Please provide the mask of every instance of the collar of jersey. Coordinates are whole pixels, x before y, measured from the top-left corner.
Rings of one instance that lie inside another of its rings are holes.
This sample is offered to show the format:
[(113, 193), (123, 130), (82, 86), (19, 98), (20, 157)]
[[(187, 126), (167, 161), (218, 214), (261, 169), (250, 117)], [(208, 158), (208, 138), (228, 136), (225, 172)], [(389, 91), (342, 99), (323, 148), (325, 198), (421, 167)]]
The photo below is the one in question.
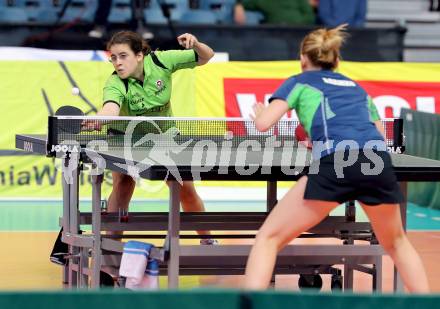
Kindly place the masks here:
[[(144, 71), (144, 76), (143, 85), (141, 86), (145, 85), (147, 78), (151, 75), (151, 71), (149, 65), (146, 63), (149, 61), (145, 59), (148, 57), (152, 58), (151, 57), (151, 55), (149, 54), (144, 57), (144, 63), (143, 67)], [(139, 82), (136, 78), (130, 77), (127, 79), (132, 82), (130, 83), (134, 83), (139, 84)]]
[(150, 53), (144, 57), (144, 62), (143, 66), (144, 70), (144, 80), (143, 82), (145, 86), (146, 81), (151, 74), (151, 64), (152, 60), (151, 57), (151, 53)]

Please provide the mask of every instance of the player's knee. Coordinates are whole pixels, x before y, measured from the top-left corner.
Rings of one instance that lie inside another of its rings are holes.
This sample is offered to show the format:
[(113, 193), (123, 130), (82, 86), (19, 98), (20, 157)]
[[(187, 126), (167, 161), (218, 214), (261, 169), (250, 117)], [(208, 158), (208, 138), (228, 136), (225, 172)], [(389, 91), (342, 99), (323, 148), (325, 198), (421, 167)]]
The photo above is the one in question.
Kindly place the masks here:
[(389, 239), (383, 239), (380, 243), (384, 250), (387, 252), (392, 254), (393, 253), (407, 240), (406, 236), (402, 233), (401, 235), (400, 233)]
[(182, 202), (182, 203), (189, 204), (194, 204), (198, 202), (199, 198), (196, 192), (191, 190), (185, 191), (186, 190), (182, 190), (181, 193), (180, 198)]
[(126, 175), (113, 176), (113, 187), (114, 191), (123, 192), (132, 191), (134, 187), (135, 184), (132, 178)]
[(277, 247), (279, 247), (281, 244), (280, 240), (277, 234), (272, 231), (263, 228), (259, 230), (256, 235), (255, 240), (257, 243), (261, 243), (272, 244), (276, 246)]
[(180, 196), (182, 202), (185, 203), (196, 203), (199, 199), (199, 197), (192, 183), (185, 183), (182, 187), (181, 189)]

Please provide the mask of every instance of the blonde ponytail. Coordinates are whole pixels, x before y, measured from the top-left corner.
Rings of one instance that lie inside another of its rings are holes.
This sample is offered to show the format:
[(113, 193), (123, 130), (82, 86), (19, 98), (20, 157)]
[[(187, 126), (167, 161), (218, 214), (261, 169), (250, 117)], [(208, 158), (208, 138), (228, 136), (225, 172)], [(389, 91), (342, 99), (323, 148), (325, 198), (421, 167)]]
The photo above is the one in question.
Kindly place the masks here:
[(326, 29), (324, 28), (315, 30), (308, 34), (303, 40), (301, 44), (301, 54), (306, 55), (313, 65), (321, 67), (325, 69), (335, 69), (337, 65), (340, 54), (340, 49), (347, 37), (346, 28), (347, 24), (344, 24), (332, 29)]

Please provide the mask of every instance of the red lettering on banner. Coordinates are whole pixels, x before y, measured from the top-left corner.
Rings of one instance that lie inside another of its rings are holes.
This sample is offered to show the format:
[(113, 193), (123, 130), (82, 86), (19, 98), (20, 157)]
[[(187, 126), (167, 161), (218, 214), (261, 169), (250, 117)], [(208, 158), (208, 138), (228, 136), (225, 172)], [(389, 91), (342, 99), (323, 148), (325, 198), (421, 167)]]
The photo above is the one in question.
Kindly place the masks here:
[[(226, 117), (237, 117), (250, 118), (250, 115), (253, 114), (253, 105), (258, 102), (268, 104), (268, 100), (272, 95), (273, 92), (283, 83), (284, 79), (224, 79), (225, 111)], [(232, 128), (228, 129), (236, 136), (250, 135), (257, 134), (257, 131), (254, 125), (250, 123), (246, 123), (246, 127), (239, 127), (236, 125)], [(277, 128), (273, 128), (265, 133), (269, 136), (281, 134), (293, 135), (294, 128), (287, 127), (285, 132), (279, 132)], [(296, 114), (293, 112), (288, 112), (284, 117), (289, 118), (291, 117), (296, 118)]]
[[(284, 79), (224, 79), (225, 112), (226, 117), (237, 117), (250, 118), (250, 116), (253, 112), (253, 105), (257, 102), (266, 103), (274, 91), (283, 83)], [(246, 124), (252, 127), (239, 127), (235, 125), (233, 129), (229, 128), (235, 136), (251, 135), (257, 132), (253, 124)], [(273, 132), (269, 130), (266, 135), (271, 135), (278, 134), (278, 132)], [(290, 117), (290, 113), (286, 116)]]
[[(382, 118), (387, 117), (399, 117), (401, 108), (409, 108), (421, 111), (435, 113), (440, 113), (440, 83), (426, 82), (400, 82), (378, 81), (357, 81), (369, 94), (372, 98)], [(282, 83), (285, 79), (255, 79), (237, 78), (233, 79), (227, 78), (224, 81), (225, 111), (227, 117), (241, 117), (248, 118), (252, 111), (252, 107), (255, 102), (266, 102), (272, 94)]]
[(282, 83), (285, 79), (228, 79), (224, 79), (224, 89), (225, 101), (226, 117), (241, 117), (248, 118), (251, 113), (253, 105), (257, 102), (266, 102), (270, 96)]
[(399, 82), (377, 81), (358, 81), (359, 84), (369, 93), (377, 107), (381, 117), (399, 117), (400, 115), (401, 108), (409, 108), (432, 113), (440, 113), (440, 83), (418, 82)]

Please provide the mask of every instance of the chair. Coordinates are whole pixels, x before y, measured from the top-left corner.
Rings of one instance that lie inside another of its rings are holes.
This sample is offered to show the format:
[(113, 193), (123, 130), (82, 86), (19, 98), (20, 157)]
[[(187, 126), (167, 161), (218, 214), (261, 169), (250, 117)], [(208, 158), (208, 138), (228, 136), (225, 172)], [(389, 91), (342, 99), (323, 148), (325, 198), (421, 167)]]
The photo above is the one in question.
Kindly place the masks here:
[(19, 24), (20, 23), (24, 23), (28, 22), (28, 17), (24, 9), (23, 8), (13, 7), (3, 7), (0, 11), (0, 22), (5, 23), (15, 23)]
[[(27, 0), (12, 0), (8, 1), (6, 0), (2, 0), (1, 2), (5, 2), (7, 6), (12, 7), (16, 7), (23, 8), (27, 6)], [(28, 1), (31, 2), (38, 2), (36, 1)]]
[(112, 7), (109, 15), (108, 20), (111, 23), (129, 23), (132, 18), (132, 13), (131, 0), (117, 0), (112, 2)]
[(36, 0), (11, 0), (12, 7), (14, 7), (24, 9), (29, 21), (35, 21), (36, 17), (43, 6), (42, 1)]
[(149, 9), (160, 9), (160, 7), (162, 4), (166, 4), (172, 11), (172, 9), (185, 10), (189, 9), (188, 4), (188, 0), (150, 0), (150, 4), (148, 8)]
[[(53, 0), (9, 0), (9, 1), (10, 2), (14, 4), (12, 5), (18, 7), (31, 8), (42, 8), (49, 7), (53, 6)], [(7, 2), (8, 0), (1, 0)]]
[[(94, 14), (96, 10), (97, 5), (97, 1), (83, 0), (72, 0), (67, 7), (61, 20), (61, 22), (70, 22), (77, 18), (83, 21), (92, 23), (94, 19)], [(64, 6), (67, 0), (56, 0), (58, 1), (50, 0), (39, 0), (41, 3), (40, 7), (43, 11), (47, 9), (50, 10), (53, 8), (58, 12), (60, 12)], [(44, 16), (40, 16), (39, 18), (44, 18)]]
[[(148, 9), (144, 9), (144, 18), (146, 23), (149, 24), (166, 24), (167, 20), (163, 14), (161, 8), (152, 8)], [(170, 19), (175, 22), (180, 20), (181, 17), (186, 10), (187, 9), (183, 9), (175, 8), (174, 9), (170, 9)]]
[(264, 19), (264, 15), (260, 12), (256, 11), (247, 11), (245, 12), (246, 18), (246, 25), (257, 25), (261, 23)]
[(40, 22), (38, 23), (52, 24), (56, 22), (58, 18), (58, 9), (53, 7), (47, 7), (37, 10), (34, 11), (29, 17), (31, 21)]
[(200, 0), (200, 9), (207, 9), (214, 10), (218, 9), (222, 7), (229, 7), (232, 9), (234, 6), (236, 2), (236, 0)]
[(203, 10), (209, 10), (215, 13), (217, 17), (217, 20), (221, 23), (227, 23), (225, 24), (233, 23), (233, 11), (236, 1), (234, 0), (201, 0), (200, 3), (200, 8)]
[(24, 8), (28, 17), (29, 21), (43, 23), (48, 24), (52, 24), (56, 21), (58, 17), (58, 13), (61, 9), (64, 2), (51, 0), (13, 0), (18, 4), (16, 5)]
[[(64, 15), (61, 19), (61, 22), (70, 22), (78, 18), (83, 21), (91, 23), (93, 22), (96, 9), (97, 2), (92, 0), (92, 2), (85, 0), (72, 0), (72, 1), (65, 11)], [(59, 11), (63, 7), (65, 0), (63, 0), (60, 6)]]
[(149, 8), (151, 9), (145, 9), (144, 12), (144, 21), (145, 19), (146, 23), (159, 24), (165, 24), (168, 22), (167, 21), (163, 14), (161, 9), (153, 8)]
[(217, 22), (217, 18), (216, 14), (208, 10), (186, 10), (188, 11), (184, 12), (178, 21), (183, 24), (216, 24)]
[(112, 2), (112, 6), (119, 6), (124, 7), (126, 6), (131, 7), (131, 1), (133, 0), (113, 0)]

